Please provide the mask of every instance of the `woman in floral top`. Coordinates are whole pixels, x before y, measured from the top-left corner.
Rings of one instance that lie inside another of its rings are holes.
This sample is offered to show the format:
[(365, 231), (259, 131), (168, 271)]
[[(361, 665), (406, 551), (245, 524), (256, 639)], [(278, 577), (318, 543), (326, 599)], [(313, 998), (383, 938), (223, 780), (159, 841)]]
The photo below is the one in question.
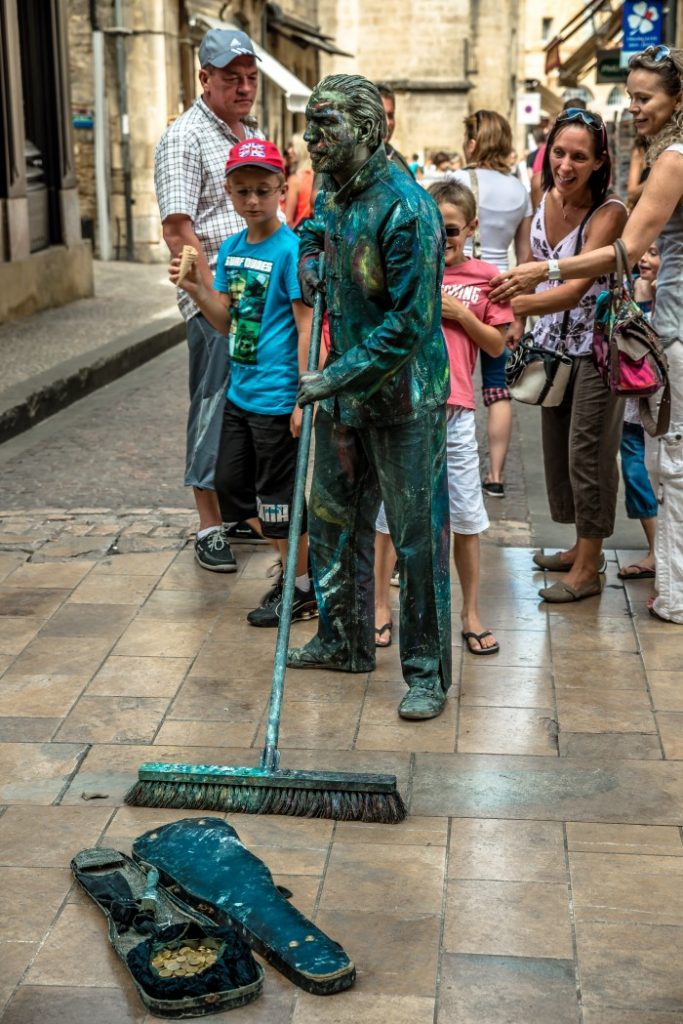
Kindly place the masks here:
[[(570, 383), (561, 406), (542, 409), (542, 437), (547, 491), (553, 521), (576, 525), (576, 541), (570, 549), (555, 555), (536, 554), (533, 561), (542, 569), (566, 573), (561, 581), (538, 591), (545, 601), (559, 604), (601, 594), (604, 584), (602, 544), (614, 529), (618, 483), (618, 458), (624, 402), (606, 389), (591, 357), (595, 301), (607, 278), (585, 278), (564, 283), (557, 280), (540, 282), (533, 295), (518, 295), (511, 301), (515, 314), (538, 316), (533, 332), (535, 344), (554, 351), (561, 343), (574, 359)], [(534, 260), (556, 260), (607, 245), (620, 235), (626, 221), (626, 209), (619, 199), (607, 196), (611, 167), (604, 124), (598, 115), (572, 107), (559, 115), (549, 136), (542, 169), (542, 195), (532, 220), (531, 247)]]

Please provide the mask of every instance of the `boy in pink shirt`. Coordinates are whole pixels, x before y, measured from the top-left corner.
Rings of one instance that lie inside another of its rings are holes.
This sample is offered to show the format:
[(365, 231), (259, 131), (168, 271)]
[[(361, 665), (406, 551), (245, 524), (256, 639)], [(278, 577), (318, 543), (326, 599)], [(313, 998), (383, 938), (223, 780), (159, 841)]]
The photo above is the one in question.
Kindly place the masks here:
[(478, 594), (480, 567), (480, 533), (490, 526), (482, 496), (478, 450), (475, 428), (473, 375), (480, 348), (495, 358), (504, 351), (506, 329), (515, 317), (509, 304), (493, 303), (489, 298), (491, 279), (499, 274), (495, 267), (480, 260), (466, 257), (464, 251), (466, 241), (473, 235), (477, 225), (475, 199), (471, 190), (455, 181), (447, 180), (433, 184), (428, 190), (439, 206), (444, 221), (447, 238), (444, 276), (442, 286), (442, 325), (450, 360), (451, 392), (448, 402), (447, 459), (454, 560), (462, 591), (462, 638), (473, 655), (491, 655), (500, 649), (493, 633), (482, 625), (478, 607)]

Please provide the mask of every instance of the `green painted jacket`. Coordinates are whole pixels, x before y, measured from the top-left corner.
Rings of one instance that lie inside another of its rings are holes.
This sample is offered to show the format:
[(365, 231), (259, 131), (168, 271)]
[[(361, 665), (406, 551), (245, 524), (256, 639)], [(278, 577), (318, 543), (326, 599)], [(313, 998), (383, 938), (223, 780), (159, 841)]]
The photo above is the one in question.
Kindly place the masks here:
[(389, 162), (383, 144), (341, 189), (328, 175), (317, 198), (314, 215), (301, 233), (300, 268), (316, 261), (319, 251), (325, 250), (326, 298), (330, 324), (331, 348), (324, 370), (325, 379), (334, 387), (334, 395), (320, 404), (339, 421), (352, 426), (387, 424), (410, 420), (446, 402), (449, 391), (448, 357), (441, 329), (441, 288), (444, 260), (444, 231), (439, 209), (424, 188)]

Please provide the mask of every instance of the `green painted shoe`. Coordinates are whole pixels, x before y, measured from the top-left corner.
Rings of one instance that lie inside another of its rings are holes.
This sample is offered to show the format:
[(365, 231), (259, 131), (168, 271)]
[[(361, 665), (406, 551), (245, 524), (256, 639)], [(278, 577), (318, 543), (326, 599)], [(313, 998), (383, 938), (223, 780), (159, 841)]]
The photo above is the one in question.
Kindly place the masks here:
[(401, 718), (409, 720), (422, 720), (437, 717), (443, 710), (446, 700), (446, 695), (439, 682), (431, 685), (416, 685), (410, 688), (399, 705), (398, 713)]
[(287, 666), (291, 668), (304, 669), (321, 669), (353, 673), (365, 673), (373, 671), (375, 667), (374, 659), (360, 664), (351, 662), (341, 658), (332, 651), (324, 647), (319, 637), (315, 635), (305, 646), (298, 648), (289, 648), (287, 654)]

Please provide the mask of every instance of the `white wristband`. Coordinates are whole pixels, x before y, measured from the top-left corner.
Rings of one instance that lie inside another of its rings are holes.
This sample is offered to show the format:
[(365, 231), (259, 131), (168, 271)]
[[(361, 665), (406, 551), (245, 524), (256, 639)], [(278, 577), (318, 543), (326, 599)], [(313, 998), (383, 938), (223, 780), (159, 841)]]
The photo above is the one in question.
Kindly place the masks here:
[(548, 259), (548, 275), (547, 277), (548, 281), (561, 281), (562, 279), (559, 262), (557, 259)]

